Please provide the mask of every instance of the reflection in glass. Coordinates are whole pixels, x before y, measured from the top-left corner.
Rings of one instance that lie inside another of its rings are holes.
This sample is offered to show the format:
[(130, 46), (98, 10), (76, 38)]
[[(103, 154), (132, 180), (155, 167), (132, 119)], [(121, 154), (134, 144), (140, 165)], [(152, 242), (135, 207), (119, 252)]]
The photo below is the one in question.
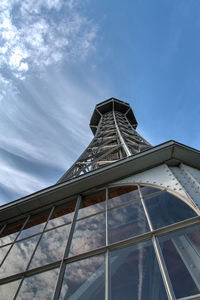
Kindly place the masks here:
[(200, 238), (194, 240), (190, 237), (200, 236), (200, 225), (191, 227), (159, 238), (160, 244), (165, 262), (174, 291), (176, 297), (179, 298), (186, 297), (200, 293), (200, 251), (197, 249), (200, 249)]
[(196, 213), (186, 204), (181, 200), (175, 196), (167, 192), (163, 192), (153, 197), (148, 198), (144, 199), (148, 212), (150, 216), (153, 227), (155, 229), (169, 225), (186, 219), (191, 218), (196, 216)]
[(106, 236), (105, 231), (105, 213), (101, 213), (92, 217), (87, 218), (76, 222), (75, 231), (73, 237), (70, 251), (70, 255), (76, 255), (92, 250), (96, 249), (105, 245), (106, 240), (105, 239)]
[(41, 215), (32, 216), (28, 221), (24, 228), (20, 234), (18, 238), (18, 240), (32, 235), (38, 233), (42, 231), (47, 220), (49, 215), (50, 211), (46, 211), (48, 212), (45, 212)]
[(1, 247), (0, 250), (0, 265), (5, 256), (7, 252), (11, 246), (12, 245), (6, 245), (8, 246)]
[(137, 187), (138, 186), (124, 186), (120, 187), (109, 189), (109, 193), (108, 198), (109, 199), (108, 204), (108, 208), (114, 207), (120, 204), (122, 204), (126, 202), (131, 201), (135, 199), (139, 199), (139, 193)]
[(15, 233), (9, 235), (1, 238), (0, 241), (0, 246), (8, 244), (12, 242), (13, 242), (16, 237), (18, 233), (19, 232), (15, 232)]
[(70, 300), (74, 299), (79, 300), (88, 300), (90, 299), (101, 300), (105, 299), (105, 260), (104, 255), (95, 256), (76, 262), (67, 265), (65, 273), (62, 287), (60, 297), (59, 299), (63, 300), (67, 299)]
[(158, 192), (162, 191), (161, 190), (154, 187), (148, 186), (140, 186), (140, 190), (142, 194), (143, 197), (148, 196), (146, 195), (152, 194)]
[(68, 236), (69, 234), (70, 226), (72, 225), (66, 225), (61, 227), (45, 232), (42, 237), (36, 250), (29, 268), (33, 268), (56, 261), (62, 259), (66, 245)]
[(111, 295), (110, 299), (115, 300), (119, 300), (123, 299), (130, 300), (136, 299), (141, 300), (148, 300), (146, 299), (155, 300), (167, 300), (166, 294), (159, 268), (151, 241), (147, 241), (149, 242), (145, 242), (116, 250), (111, 252), (110, 256), (111, 282)]
[(105, 210), (106, 205), (105, 202), (106, 198), (106, 194), (105, 190), (104, 190), (97, 193), (83, 198), (81, 206), (78, 213), (78, 219), (84, 217), (100, 212), (104, 210)]
[(0, 246), (13, 242), (21, 229), (25, 221), (24, 218), (23, 220), (17, 223), (7, 225), (5, 229), (3, 231), (0, 236)]
[(193, 245), (193, 246), (197, 248), (197, 252), (199, 252), (200, 254), (200, 234), (199, 230), (193, 230), (192, 232), (188, 232), (188, 236)]
[(0, 298), (3, 300), (13, 300), (13, 299), (15, 295), (20, 282), (20, 280), (18, 280), (16, 281), (10, 282), (6, 284), (0, 285)]
[(5, 225), (1, 225), (3, 226), (0, 226), (0, 234), (1, 234), (5, 227)]
[(74, 213), (75, 205), (75, 201), (74, 203), (63, 206), (56, 207), (53, 213), (51, 218), (48, 223), (46, 229), (48, 229), (62, 225), (72, 222)]
[(129, 238), (146, 232), (149, 231), (148, 223), (146, 219), (145, 215), (141, 202), (137, 201), (128, 205), (122, 206), (108, 211), (108, 233), (109, 243), (112, 243)]
[(54, 269), (49, 271), (48, 271), (35, 275), (28, 277), (25, 278), (18, 294), (17, 299), (22, 300), (32, 299), (35, 300), (47, 300), (52, 299), (52, 295), (53, 295), (57, 278), (59, 269)]
[(37, 236), (15, 243), (5, 260), (3, 264), (0, 269), (0, 278), (6, 277), (10, 275), (25, 271), (26, 268), (34, 249), (38, 240), (39, 236)]

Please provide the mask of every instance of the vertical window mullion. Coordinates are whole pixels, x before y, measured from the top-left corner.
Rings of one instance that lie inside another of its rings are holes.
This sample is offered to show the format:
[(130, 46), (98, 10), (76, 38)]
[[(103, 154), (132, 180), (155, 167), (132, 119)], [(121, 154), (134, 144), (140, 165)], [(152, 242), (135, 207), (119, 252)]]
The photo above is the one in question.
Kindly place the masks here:
[(37, 243), (36, 242), (36, 246), (34, 250), (27, 266), (26, 270), (28, 270), (29, 267), (32, 261), (33, 257), (35, 253), (42, 238), (44, 232), (47, 226), (48, 222), (52, 215), (55, 208), (56, 207), (52, 207), (52, 208), (49, 215), (44, 227), (41, 233), (40, 232), (40, 236)]
[[(109, 300), (109, 253), (108, 248), (106, 252), (105, 263), (105, 300)], [(106, 246), (108, 246), (108, 194), (109, 196), (108, 191), (108, 186), (106, 189)]]
[(106, 223), (106, 246), (108, 246), (108, 186), (106, 189), (106, 221), (105, 219)]
[[(31, 256), (28, 264), (25, 271), (27, 271), (30, 265), (34, 255), (37, 249), (41, 239), (46, 228), (47, 224), (53, 213), (55, 207), (52, 207), (52, 208), (49, 214), (48, 218), (44, 227), (41, 233), (40, 233), (37, 235), (41, 235), (40, 236), (37, 242), (34, 250)], [(23, 276), (20, 283), (19, 284), (18, 288), (15, 295), (13, 299), (14, 300), (16, 299), (20, 289), (24, 280), (25, 276)]]
[(109, 298), (110, 292), (110, 273), (109, 258), (109, 250), (107, 249), (105, 256), (105, 300), (109, 300), (110, 296)]
[(2, 261), (0, 264), (0, 268), (2, 266), (7, 257), (15, 243), (22, 230), (23, 230), (27, 223), (30, 218), (30, 215), (29, 215), (24, 222), (23, 225), (16, 236), (14, 240), (11, 244), (11, 245)]
[(149, 215), (145, 204), (143, 198), (140, 188), (139, 184), (138, 186), (138, 189), (140, 197), (140, 199), (142, 203), (143, 208), (147, 219), (148, 223), (149, 226), (151, 231), (153, 231), (153, 229), (150, 217)]
[(164, 260), (160, 246), (158, 241), (156, 237), (154, 235), (152, 239), (153, 244), (157, 259), (160, 269), (161, 273), (165, 286), (168, 297), (170, 300), (174, 300), (176, 299), (171, 282)]
[(59, 298), (59, 297), (62, 285), (63, 278), (65, 271), (66, 265), (64, 261), (64, 259), (69, 253), (72, 240), (75, 227), (77, 217), (80, 206), (82, 200), (82, 196), (80, 195), (78, 195), (75, 210), (74, 215), (71, 226), (70, 232), (66, 246), (61, 264), (60, 265), (60, 271), (58, 276), (57, 281), (55, 288), (54, 294), (52, 298), (54, 300), (60, 299)]
[[(161, 250), (158, 242), (155, 236), (153, 236), (152, 240), (153, 244), (160, 270), (164, 283), (168, 297), (170, 300), (174, 300), (176, 299), (174, 293), (169, 276), (167, 270)], [(151, 231), (153, 231), (153, 228), (150, 217), (147, 210), (140, 188), (140, 186), (138, 186), (140, 196), (143, 207), (146, 215), (149, 226)]]
[(31, 216), (29, 215), (26, 219), (22, 227), (18, 233), (13, 243), (16, 242), (16, 241), (18, 237), (21, 233), (25, 227), (29, 220)]

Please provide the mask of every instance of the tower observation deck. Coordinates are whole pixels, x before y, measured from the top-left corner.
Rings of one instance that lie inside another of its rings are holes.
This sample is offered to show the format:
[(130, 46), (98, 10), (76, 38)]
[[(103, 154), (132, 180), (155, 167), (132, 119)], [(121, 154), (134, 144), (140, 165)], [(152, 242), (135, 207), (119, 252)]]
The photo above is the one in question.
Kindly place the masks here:
[(92, 170), (99, 168), (116, 161), (138, 153), (151, 147), (151, 145), (142, 137), (136, 132), (137, 122), (133, 112), (129, 104), (120, 100), (113, 98), (111, 98), (96, 105), (95, 109), (91, 118), (90, 127), (94, 135), (94, 137), (89, 145), (73, 165), (61, 178), (58, 182), (62, 182), (86, 173)]

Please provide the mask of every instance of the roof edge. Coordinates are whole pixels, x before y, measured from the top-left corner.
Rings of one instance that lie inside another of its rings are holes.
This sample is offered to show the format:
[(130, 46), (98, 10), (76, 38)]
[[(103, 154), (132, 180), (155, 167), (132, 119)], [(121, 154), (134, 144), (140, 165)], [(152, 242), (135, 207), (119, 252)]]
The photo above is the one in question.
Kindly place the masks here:
[(170, 140), (139, 153), (118, 161), (75, 178), (68, 181), (56, 184), (19, 199), (11, 202), (0, 207), (1, 223), (8, 219), (20, 216), (21, 215), (27, 214), (34, 209), (43, 209), (57, 201), (71, 197), (74, 195), (90, 189), (97, 185), (101, 186), (128, 176), (136, 174), (157, 166), (163, 163), (167, 163), (182, 162), (195, 168), (200, 169), (200, 151), (197, 150), (172, 140)]

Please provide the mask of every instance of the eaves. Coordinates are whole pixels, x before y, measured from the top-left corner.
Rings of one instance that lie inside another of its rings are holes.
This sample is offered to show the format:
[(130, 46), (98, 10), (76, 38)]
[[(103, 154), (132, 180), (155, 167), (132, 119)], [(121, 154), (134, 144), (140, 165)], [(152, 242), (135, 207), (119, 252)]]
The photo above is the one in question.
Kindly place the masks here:
[(200, 151), (171, 140), (134, 155), (118, 161), (75, 178), (61, 183), (56, 184), (24, 197), (4, 205), (0, 207), (0, 224), (6, 221), (16, 220), (23, 215), (26, 215), (34, 211), (41, 211), (48, 207), (65, 199), (84, 192), (97, 186), (102, 186), (114, 181), (139, 173), (159, 165), (166, 162), (169, 165), (177, 165), (182, 162), (192, 167), (200, 169)]

